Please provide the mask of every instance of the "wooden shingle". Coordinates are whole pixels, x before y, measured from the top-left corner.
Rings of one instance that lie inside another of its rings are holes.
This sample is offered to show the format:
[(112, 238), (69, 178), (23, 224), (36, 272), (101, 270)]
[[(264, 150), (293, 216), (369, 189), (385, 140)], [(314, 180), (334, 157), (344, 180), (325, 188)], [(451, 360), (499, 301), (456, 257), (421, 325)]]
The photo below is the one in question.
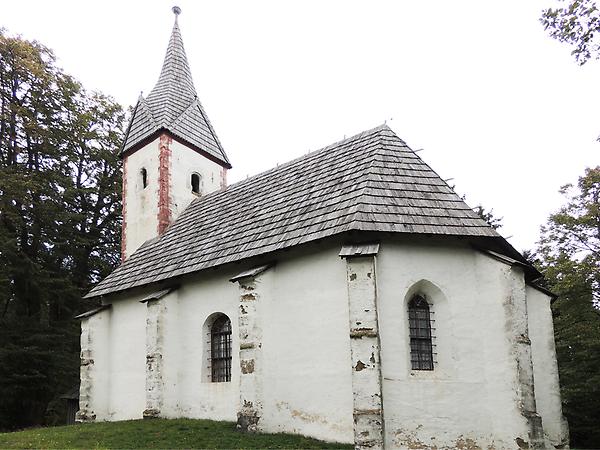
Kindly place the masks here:
[(93, 297), (155, 282), (309, 242), (353, 230), (399, 233), (488, 237), (500, 237), (491, 227), (465, 204), (463, 200), (388, 127), (384, 125), (362, 133), (232, 185), (223, 190), (195, 199), (163, 235), (144, 244), (127, 260), (87, 295)]
[(177, 22), (175, 22), (170, 39), (159, 79), (157, 83), (146, 99), (140, 95), (126, 133), (122, 154), (134, 150), (162, 131), (166, 131), (200, 151), (205, 152), (225, 167), (231, 167), (230, 163), (214, 130), (197, 96), (183, 44), (180, 31)]

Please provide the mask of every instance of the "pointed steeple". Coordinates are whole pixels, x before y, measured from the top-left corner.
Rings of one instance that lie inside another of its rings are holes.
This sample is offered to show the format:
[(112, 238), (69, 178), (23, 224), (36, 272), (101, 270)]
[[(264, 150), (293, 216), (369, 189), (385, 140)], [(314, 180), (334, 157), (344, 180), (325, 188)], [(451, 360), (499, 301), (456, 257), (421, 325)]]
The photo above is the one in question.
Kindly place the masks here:
[(146, 99), (140, 96), (127, 131), (122, 153), (133, 151), (161, 130), (165, 130), (171, 133), (175, 139), (179, 140), (201, 152), (205, 152), (225, 167), (231, 167), (229, 161), (197, 96), (177, 19), (182, 10), (174, 6), (175, 20), (160, 75), (158, 81)]

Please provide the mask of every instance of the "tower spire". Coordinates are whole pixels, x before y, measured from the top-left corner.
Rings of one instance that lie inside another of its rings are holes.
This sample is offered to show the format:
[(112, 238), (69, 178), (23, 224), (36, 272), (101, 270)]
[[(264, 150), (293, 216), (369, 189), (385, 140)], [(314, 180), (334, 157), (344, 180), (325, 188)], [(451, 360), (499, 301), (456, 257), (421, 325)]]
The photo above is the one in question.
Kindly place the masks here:
[(210, 158), (217, 160), (224, 167), (230, 167), (230, 163), (202, 106), (198, 100), (178, 23), (178, 17), (182, 9), (173, 5), (172, 12), (176, 15), (164, 60), (158, 81), (146, 99), (138, 99), (138, 107), (143, 102), (147, 111), (143, 112), (144, 108), (137, 108), (132, 118), (124, 143), (122, 153), (134, 151), (149, 138), (161, 130), (165, 130), (171, 133), (174, 138), (178, 138), (187, 143), (200, 152), (208, 154)]
[(128, 126), (121, 155), (123, 159), (123, 201), (122, 256), (124, 260), (147, 240), (162, 235), (188, 204), (200, 196), (226, 187), (226, 174), (231, 165), (197, 96), (177, 19), (182, 10), (175, 5), (171, 10), (175, 16), (172, 30), (158, 81), (147, 97), (140, 95)]

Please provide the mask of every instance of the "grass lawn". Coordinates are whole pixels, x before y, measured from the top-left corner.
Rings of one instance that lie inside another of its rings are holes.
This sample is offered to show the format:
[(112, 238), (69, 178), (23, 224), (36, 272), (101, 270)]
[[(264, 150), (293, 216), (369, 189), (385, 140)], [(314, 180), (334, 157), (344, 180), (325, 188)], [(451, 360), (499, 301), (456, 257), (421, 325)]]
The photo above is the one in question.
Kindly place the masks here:
[(167, 448), (171, 449), (186, 448), (271, 448), (275, 449), (322, 448), (352, 449), (353, 445), (332, 444), (300, 436), (285, 434), (242, 434), (235, 429), (235, 424), (231, 422), (217, 422), (205, 420), (177, 419), (173, 420), (160, 419), (114, 422), (105, 422), (33, 429), (8, 433), (0, 433), (0, 449), (33, 448), (39, 449), (74, 448), (96, 449), (101, 448)]

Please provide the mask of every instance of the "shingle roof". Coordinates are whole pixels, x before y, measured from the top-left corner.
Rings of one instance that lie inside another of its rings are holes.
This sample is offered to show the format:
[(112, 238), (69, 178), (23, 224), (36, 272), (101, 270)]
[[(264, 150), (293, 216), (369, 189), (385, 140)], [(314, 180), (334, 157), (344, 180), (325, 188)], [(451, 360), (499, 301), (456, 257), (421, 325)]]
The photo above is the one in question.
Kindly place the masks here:
[(308, 242), (352, 230), (492, 237), (500, 236), (483, 220), (426, 164), (389, 128), (384, 125), (321, 149), (273, 169), (194, 200), (162, 237), (147, 242), (87, 295), (92, 297), (139, 286)]
[(225, 166), (230, 167), (229, 161), (213, 128), (197, 96), (176, 18), (170, 39), (160, 76), (157, 83), (146, 99), (140, 95), (129, 125), (122, 150), (122, 154), (133, 149), (160, 130), (165, 130), (200, 150), (209, 154)]

